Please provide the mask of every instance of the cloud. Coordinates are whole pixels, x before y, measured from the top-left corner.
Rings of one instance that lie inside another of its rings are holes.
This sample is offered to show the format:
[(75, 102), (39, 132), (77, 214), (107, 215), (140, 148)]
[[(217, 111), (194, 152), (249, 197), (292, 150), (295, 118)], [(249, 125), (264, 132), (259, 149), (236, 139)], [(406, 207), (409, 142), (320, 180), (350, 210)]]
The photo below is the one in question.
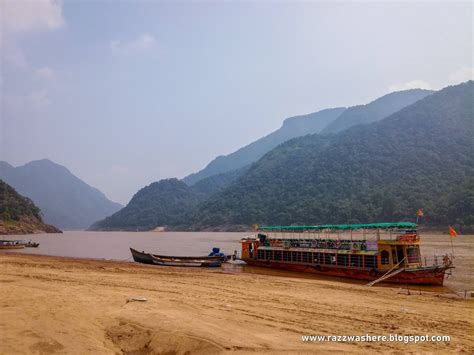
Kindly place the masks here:
[(400, 83), (392, 85), (389, 88), (389, 92), (398, 91), (421, 88), (422, 89), (432, 89), (432, 86), (427, 82), (423, 80), (414, 80), (403, 83)]
[(3, 14), (2, 17), (3, 27), (5, 31), (10, 33), (49, 29), (48, 30), (62, 28), (65, 24), (62, 12), (62, 2), (58, 0), (34, 0), (30, 1), (8, 0), (3, 0), (1, 5)]
[(36, 69), (35, 72), (36, 77), (40, 79), (49, 80), (53, 80), (56, 78), (56, 74), (54, 70), (48, 67), (41, 67), (43, 68)]
[(133, 39), (128, 41), (120, 40), (114, 40), (110, 42), (110, 47), (112, 51), (124, 53), (132, 53), (140, 51), (147, 51), (151, 50), (155, 48), (157, 44), (155, 37), (149, 34), (142, 34), (137, 37)]
[(456, 84), (462, 82), (464, 82), (470, 80), (474, 80), (474, 67), (463, 67), (449, 75), (449, 80), (450, 84)]
[(400, 83), (389, 86), (389, 92), (406, 90), (418, 88), (434, 90), (438, 90), (450, 85), (456, 85), (469, 80), (474, 80), (474, 67), (463, 67), (451, 73), (443, 80), (436, 80), (429, 82), (422, 80), (414, 80), (403, 83)]

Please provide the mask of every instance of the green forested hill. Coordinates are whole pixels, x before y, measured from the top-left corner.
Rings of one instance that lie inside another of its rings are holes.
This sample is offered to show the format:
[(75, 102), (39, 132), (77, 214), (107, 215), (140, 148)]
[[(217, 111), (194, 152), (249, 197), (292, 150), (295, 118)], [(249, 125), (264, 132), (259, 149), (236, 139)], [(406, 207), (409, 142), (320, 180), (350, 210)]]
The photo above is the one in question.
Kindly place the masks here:
[(39, 232), (60, 232), (57, 228), (43, 223), (40, 209), (29, 199), (18, 194), (11, 186), (0, 180), (0, 234), (19, 234)]
[(399, 111), (380, 122), (354, 127), (335, 135), (314, 135), (293, 139), (268, 153), (232, 184), (200, 204), (193, 214), (194, 228), (210, 228), (221, 225), (229, 225), (313, 223), (334, 223), (408, 220), (413, 219), (418, 208), (424, 208), (426, 216), (426, 223), (433, 224), (457, 223), (466, 225), (473, 224), (473, 183), (471, 178), (474, 174), (474, 119), (473, 108), (474, 86), (473, 81), (459, 85), (446, 88)]
[(93, 224), (89, 229), (92, 230), (149, 230), (159, 226), (167, 226), (185, 224), (189, 219), (189, 215), (198, 204), (208, 198), (211, 194), (216, 193), (236, 179), (245, 172), (247, 167), (232, 171), (215, 175), (202, 179), (191, 187), (177, 179), (166, 179), (155, 182), (137, 192), (133, 197), (127, 206), (110, 216)]
[(93, 224), (89, 229), (94, 230), (149, 230), (159, 226), (178, 224), (184, 217), (187, 211), (196, 206), (199, 200), (199, 195), (183, 182), (177, 179), (165, 179), (153, 183), (143, 188), (136, 193), (126, 207), (106, 218)]

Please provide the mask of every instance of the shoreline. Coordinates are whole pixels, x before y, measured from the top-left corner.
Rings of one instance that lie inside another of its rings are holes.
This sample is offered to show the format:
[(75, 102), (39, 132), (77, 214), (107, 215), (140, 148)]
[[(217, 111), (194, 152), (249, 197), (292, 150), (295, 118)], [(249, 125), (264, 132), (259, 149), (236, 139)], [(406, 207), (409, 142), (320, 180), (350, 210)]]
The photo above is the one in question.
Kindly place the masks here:
[[(0, 330), (4, 339), (0, 344), (0, 353), (60, 352), (99, 353), (133, 352), (138, 353), (183, 353), (187, 351), (204, 354), (230, 352), (244, 353), (255, 352), (349, 351), (360, 353), (371, 351), (398, 351), (409, 352), (432, 351), (474, 351), (473, 321), (474, 299), (446, 298), (435, 294), (406, 294), (396, 287), (373, 287), (330, 280), (290, 277), (252, 273), (231, 273), (209, 270), (150, 266), (121, 261), (34, 255), (8, 252), (0, 254), (3, 271), (0, 277), (0, 306), (4, 315), (0, 319)], [(302, 342), (301, 335), (386, 335), (395, 333), (410, 335), (451, 335), (451, 343), (426, 343), (410, 344), (383, 342), (358, 343)], [(132, 297), (147, 297), (147, 302), (126, 302)]]

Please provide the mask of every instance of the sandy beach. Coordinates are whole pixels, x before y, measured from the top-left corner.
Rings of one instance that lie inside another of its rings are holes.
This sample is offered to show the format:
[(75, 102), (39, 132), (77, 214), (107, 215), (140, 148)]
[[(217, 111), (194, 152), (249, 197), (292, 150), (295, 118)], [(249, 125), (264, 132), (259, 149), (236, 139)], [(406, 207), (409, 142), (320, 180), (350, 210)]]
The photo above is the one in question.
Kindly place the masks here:
[[(121, 262), (0, 253), (0, 335), (0, 354), (32, 353), (117, 354), (183, 354), (188, 352), (205, 354), (229, 352), (246, 353), (290, 353), (339, 351), (344, 352), (390, 351), (402, 353), (413, 352), (474, 352), (474, 298), (464, 299), (454, 294), (411, 290), (410, 294), (398, 287), (367, 287), (362, 284), (330, 280), (259, 274), (225, 272), (212, 270), (165, 268)], [(451, 335), (451, 342), (426, 342), (415, 344), (395, 342), (345, 343), (329, 342), (302, 342), (301, 335), (365, 335), (379, 335)], [(146, 302), (126, 302), (133, 297), (146, 297)]]

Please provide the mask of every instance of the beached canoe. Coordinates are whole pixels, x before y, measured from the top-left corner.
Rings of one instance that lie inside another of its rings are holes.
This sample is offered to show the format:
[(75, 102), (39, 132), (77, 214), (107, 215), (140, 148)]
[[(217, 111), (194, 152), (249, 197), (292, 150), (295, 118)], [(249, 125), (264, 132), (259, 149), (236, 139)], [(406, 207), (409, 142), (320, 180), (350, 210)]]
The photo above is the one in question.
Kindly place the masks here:
[(194, 256), (196, 257), (188, 256), (168, 256), (152, 254), (144, 252), (140, 252), (132, 248), (130, 248), (134, 261), (141, 263), (158, 265), (169, 266), (203, 267), (216, 267), (220, 266), (224, 258), (220, 256)]
[[(145, 251), (140, 252), (136, 249), (130, 248), (130, 250), (135, 261), (143, 263), (147, 263), (151, 264), (153, 263), (150, 257), (151, 256), (161, 259), (168, 259), (193, 260), (218, 261), (223, 262), (227, 261), (229, 257), (224, 255), (214, 256), (173, 256), (161, 255), (149, 253), (143, 252)], [(138, 259), (140, 260), (135, 260), (135, 255)]]

